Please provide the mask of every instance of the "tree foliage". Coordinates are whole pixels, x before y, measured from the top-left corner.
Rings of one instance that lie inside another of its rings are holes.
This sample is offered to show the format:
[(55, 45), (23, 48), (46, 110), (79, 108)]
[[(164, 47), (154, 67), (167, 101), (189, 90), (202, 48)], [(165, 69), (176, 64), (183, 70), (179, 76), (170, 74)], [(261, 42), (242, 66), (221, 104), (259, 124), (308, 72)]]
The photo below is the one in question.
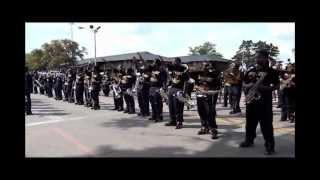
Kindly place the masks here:
[(223, 57), (221, 53), (217, 52), (216, 47), (217, 46), (213, 43), (209, 42), (206, 42), (201, 45), (193, 47), (195, 48), (189, 47), (190, 54), (191, 53), (190, 55), (206, 55), (214, 57), (216, 56), (221, 58)]
[(265, 50), (269, 51), (270, 54), (269, 55), (271, 59), (276, 59), (280, 52), (279, 53), (279, 48), (271, 43), (269, 44), (265, 41), (259, 41), (254, 43), (252, 40), (243, 40), (238, 50), (232, 59), (238, 60), (239, 61), (243, 61), (246, 65), (250, 66), (254, 64), (255, 63), (254, 56), (256, 51), (259, 50)]
[(78, 59), (82, 59), (86, 50), (83, 46), (80, 50), (80, 48), (78, 43), (77, 42), (66, 39), (62, 40), (53, 40), (49, 43), (44, 43), (41, 47), (41, 49), (36, 49), (31, 52), (28, 54), (26, 54), (26, 63), (29, 68), (33, 70), (37, 70), (52, 69), (57, 68), (62, 64), (74, 64)]
[(27, 54), (26, 53), (25, 59), (26, 57), (26, 64), (30, 70), (34, 70), (41, 69), (44, 67), (45, 67), (45, 63), (42, 59), (43, 55), (44, 55), (44, 51), (41, 49), (34, 49), (34, 50)]

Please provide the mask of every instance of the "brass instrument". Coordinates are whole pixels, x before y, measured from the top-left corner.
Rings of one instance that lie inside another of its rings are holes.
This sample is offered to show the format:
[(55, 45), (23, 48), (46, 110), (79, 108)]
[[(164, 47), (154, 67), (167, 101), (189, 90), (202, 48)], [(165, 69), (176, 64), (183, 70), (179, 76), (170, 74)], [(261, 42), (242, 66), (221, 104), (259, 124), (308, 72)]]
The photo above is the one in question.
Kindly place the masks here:
[(224, 72), (223, 76), (226, 86), (230, 86), (232, 84), (238, 84), (239, 82), (240, 70), (238, 69), (234, 69), (234, 67), (230, 68), (225, 71)]
[(128, 80), (127, 81), (127, 76), (123, 76), (121, 80), (122, 85), (123, 84), (126, 84)]
[(177, 84), (181, 81), (176, 78), (173, 78), (172, 81), (174, 84)]
[(91, 79), (89, 79), (89, 86), (88, 90), (89, 88), (89, 92), (90, 94), (93, 88), (92, 85), (92, 83), (94, 80), (94, 75), (92, 71), (91, 74)]
[(120, 86), (114, 83), (111, 85), (113, 91), (115, 94), (115, 98), (117, 99), (121, 97), (120, 95), (121, 91), (120, 87), (118, 87)]
[(166, 103), (167, 105), (168, 103), (168, 95), (165, 91), (164, 89), (160, 88), (160, 92), (159, 90), (160, 95), (162, 98)]
[[(179, 91), (174, 95), (178, 100), (186, 105), (188, 109), (190, 109), (192, 108), (192, 104), (191, 102), (192, 100), (190, 96), (186, 94), (185, 95), (187, 84), (193, 84), (194, 82), (194, 80), (189, 80), (184, 83), (183, 91)], [(186, 69), (182, 72), (174, 71), (174, 78), (172, 80), (173, 83), (178, 83), (181, 81), (176, 77), (180, 76), (185, 73), (189, 70), (189, 68), (187, 64), (182, 64), (185, 68)]]
[(261, 76), (260, 77), (257, 81), (252, 87), (253, 88), (250, 88), (246, 96), (245, 95), (245, 100), (247, 104), (251, 104), (251, 103), (260, 99), (261, 98), (261, 94), (258, 90), (258, 88), (262, 83), (267, 74), (266, 72), (261, 72)]
[(223, 72), (223, 78), (226, 86), (230, 86), (231, 84), (229, 83), (233, 82), (233, 77), (231, 73), (231, 70), (233, 69), (230, 68), (228, 69), (227, 70)]
[[(122, 77), (121, 83), (123, 84), (127, 84), (128, 82), (128, 78), (129, 78), (133, 77), (130, 75), (126, 75)], [(132, 87), (128, 88), (127, 88), (125, 92), (123, 92), (130, 96), (134, 96), (133, 95)]]
[(113, 92), (115, 93), (115, 97), (116, 99), (121, 98), (121, 94), (120, 96), (122, 90), (121, 89), (120, 84), (122, 80), (122, 78), (127, 78), (125, 77), (121, 77), (122, 75), (120, 72), (118, 75), (117, 73), (114, 77), (114, 80), (112, 86)]
[(160, 71), (156, 70), (157, 71), (152, 71), (150, 79), (151, 82), (158, 82), (158, 80), (156, 76), (160, 74)]
[(219, 90), (209, 90), (209, 87), (204, 85), (200, 85), (202, 86), (195, 86), (195, 88), (197, 96), (201, 96), (214, 95), (219, 93), (221, 91)]
[(144, 76), (141, 75), (143, 74), (137, 73), (137, 77), (134, 88), (133, 87), (132, 93), (135, 95), (137, 95), (137, 91), (138, 87), (139, 86), (143, 83), (144, 79)]
[(79, 78), (77, 77), (79, 76), (77, 76), (75, 81), (73, 81), (72, 86), (75, 91), (76, 88), (76, 83), (77, 83)]
[(292, 80), (295, 76), (293, 73), (285, 82), (285, 87), (288, 87), (289, 88), (293, 86), (293, 84)]
[(189, 69), (188, 65), (187, 64), (183, 64), (181, 65), (185, 67), (185, 70), (183, 72), (175, 71), (171, 72), (170, 74), (170, 72), (168, 73), (172, 76), (173, 74), (173, 77), (171, 77), (171, 81), (175, 84), (177, 84), (182, 80), (180, 79), (182, 75), (186, 73)]
[(126, 90), (126, 94), (130, 95), (128, 96), (133, 96), (134, 94), (132, 89), (130, 88), (129, 88)]
[(183, 91), (177, 91), (177, 93), (175, 95), (178, 100), (183, 103), (188, 107), (188, 109), (192, 108), (192, 105), (190, 101), (191, 101), (191, 96), (190, 98), (187, 94), (185, 98), (183, 95)]
[(35, 81), (39, 86), (43, 88), (45, 86), (43, 85), (42, 85), (36, 78)]

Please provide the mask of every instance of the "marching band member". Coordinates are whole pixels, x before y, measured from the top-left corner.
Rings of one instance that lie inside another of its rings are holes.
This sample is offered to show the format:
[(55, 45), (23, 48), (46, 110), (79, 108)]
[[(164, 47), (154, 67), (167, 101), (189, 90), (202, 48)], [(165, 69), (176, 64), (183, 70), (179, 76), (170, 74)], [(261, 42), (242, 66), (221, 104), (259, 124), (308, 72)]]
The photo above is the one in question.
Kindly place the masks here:
[(291, 71), (290, 73), (292, 74), (285, 73), (282, 79), (280, 79), (280, 89), (282, 93), (282, 97), (281, 114), (281, 121), (286, 121), (288, 118), (292, 124), (294, 121), (295, 103), (295, 79), (295, 73), (294, 75)]
[(229, 74), (231, 77), (231, 83), (230, 81), (231, 86), (231, 90), (232, 106), (232, 111), (230, 111), (230, 114), (242, 113), (239, 105), (240, 103), (241, 92), (242, 92), (241, 88), (242, 80), (241, 73), (239, 67), (240, 69), (240, 65), (239, 63), (235, 63), (234, 67), (231, 69), (231, 73), (230, 71)]
[(128, 68), (126, 73), (125, 74), (122, 78), (121, 82), (122, 84), (122, 88), (124, 96), (124, 99), (126, 104), (126, 108), (124, 112), (124, 113), (133, 114), (135, 113), (135, 106), (133, 94), (133, 90), (132, 92), (136, 79), (136, 75), (135, 77), (134, 72), (132, 68)]
[(114, 108), (111, 110), (118, 110), (118, 108), (117, 99), (118, 95), (115, 90), (119, 82), (117, 81), (115, 80), (117, 80), (116, 76), (117, 72), (117, 69), (113, 69), (111, 73), (111, 83), (110, 88), (112, 91), (113, 98), (114, 104)]
[(56, 77), (55, 78), (54, 86), (55, 94), (55, 99), (58, 100), (62, 100), (62, 87), (63, 83), (62, 81), (62, 77), (61, 73), (57, 73)]
[(261, 130), (261, 131), (265, 140), (265, 147), (267, 155), (273, 154), (275, 145), (273, 131), (273, 127), (272, 123), (273, 119), (272, 104), (272, 92), (279, 87), (279, 79), (275, 70), (269, 67), (269, 61), (268, 63), (269, 54), (266, 50), (261, 50), (256, 52), (256, 66), (247, 71), (244, 77), (244, 83), (243, 85), (246, 98), (246, 132), (245, 139), (240, 145), (241, 148), (253, 146), (256, 135), (256, 129), (259, 121)]
[(112, 80), (111, 88), (113, 92), (114, 106), (116, 107), (113, 110), (123, 111), (123, 95), (121, 91), (120, 82), (122, 75), (118, 69), (114, 69), (113, 71)]
[(84, 106), (87, 107), (92, 107), (92, 103), (91, 90), (92, 90), (91, 83), (91, 78), (92, 74), (88, 69), (86, 70), (85, 71), (84, 84), (84, 88), (85, 102)]
[(30, 94), (32, 90), (32, 77), (28, 71), (28, 67), (25, 67), (25, 100), (26, 98), (25, 105), (25, 111), (27, 115), (31, 115), (32, 114), (31, 107), (31, 99)]
[(76, 79), (75, 85), (76, 84), (75, 92), (76, 98), (76, 103), (74, 104), (83, 105), (84, 103), (83, 99), (84, 87), (84, 75), (82, 71), (82, 70), (81, 68), (77, 74)]
[(140, 116), (145, 117), (150, 115), (149, 105), (149, 101), (150, 81), (150, 68), (145, 64), (143, 60), (138, 61), (137, 70), (136, 76), (137, 76), (135, 91), (136, 90), (139, 108), (140, 108), (140, 113), (139, 111), (138, 116)]
[(33, 76), (33, 82), (34, 82), (36, 83), (33, 83), (33, 85), (34, 91), (33, 89), (34, 94), (37, 94), (38, 92), (38, 83), (37, 85), (36, 81), (38, 81), (38, 78), (39, 76), (37, 71), (34, 72), (32, 78)]
[(232, 69), (234, 67), (234, 63), (231, 63), (228, 69), (223, 72), (224, 86), (224, 107), (227, 107), (228, 105), (228, 101), (230, 106), (231, 107), (232, 107), (232, 103), (231, 88), (232, 77), (229, 74), (229, 73)]
[(110, 84), (111, 79), (110, 81), (110, 76), (109, 72), (104, 72), (102, 83), (102, 90), (104, 94), (104, 95), (108, 97), (109, 96), (110, 88), (111, 82)]
[(199, 75), (198, 79), (196, 79), (197, 100), (197, 107), (198, 111), (201, 121), (201, 125), (202, 127), (198, 133), (200, 135), (205, 134), (209, 134), (210, 132), (212, 140), (213, 139), (217, 139), (218, 138), (218, 134), (216, 120), (216, 104), (218, 96), (221, 86), (221, 73), (215, 69), (211, 63), (204, 63), (204, 69)]
[(176, 126), (176, 129), (181, 129), (183, 125), (183, 119), (184, 103), (180, 101), (179, 101), (177, 96), (184, 96), (186, 95), (184, 91), (185, 83), (189, 79), (189, 75), (186, 72), (188, 68), (185, 66), (181, 64), (181, 59), (176, 57), (173, 63), (173, 64), (168, 66), (168, 68), (171, 78), (170, 77), (169, 88), (169, 96), (168, 94), (169, 101), (168, 105), (169, 103), (170, 122), (169, 122), (164, 125), (169, 126)]
[(69, 103), (73, 103), (74, 101), (73, 92), (72, 94), (73, 88), (73, 82), (75, 78), (75, 77), (74, 73), (72, 69), (69, 69), (68, 73), (67, 74), (67, 93), (68, 101)]
[(92, 74), (92, 82), (91, 80), (92, 85), (92, 89), (91, 93), (93, 105), (94, 106), (90, 108), (96, 110), (100, 109), (99, 100), (99, 93), (101, 89), (101, 82), (102, 78), (100, 74), (100, 71), (98, 66), (96, 66), (95, 65), (94, 70)]
[(160, 89), (165, 87), (163, 87), (165, 80), (165, 76), (166, 72), (162, 69), (161, 68), (161, 63), (160, 59), (156, 59), (152, 65), (151, 68), (150, 87), (149, 93), (150, 97), (150, 101), (152, 109), (152, 114), (151, 118), (148, 119), (150, 120), (154, 120), (155, 122), (159, 122), (163, 120), (162, 114), (163, 110), (163, 104), (162, 99), (160, 93)]

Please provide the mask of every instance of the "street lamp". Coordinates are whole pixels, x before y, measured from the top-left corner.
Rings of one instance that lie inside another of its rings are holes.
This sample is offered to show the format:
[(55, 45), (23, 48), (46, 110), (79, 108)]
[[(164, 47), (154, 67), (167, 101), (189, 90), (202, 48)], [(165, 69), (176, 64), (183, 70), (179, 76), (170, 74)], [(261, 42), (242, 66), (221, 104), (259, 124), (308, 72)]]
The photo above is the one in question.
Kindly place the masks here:
[[(92, 30), (94, 37), (94, 44), (95, 58), (95, 66), (96, 64), (96, 60), (97, 62), (96, 55), (96, 34), (101, 27), (102, 26), (98, 26), (96, 29), (93, 25), (91, 25), (88, 27)], [(84, 27), (80, 27), (80, 26), (77, 28), (82, 29), (87, 29)]]

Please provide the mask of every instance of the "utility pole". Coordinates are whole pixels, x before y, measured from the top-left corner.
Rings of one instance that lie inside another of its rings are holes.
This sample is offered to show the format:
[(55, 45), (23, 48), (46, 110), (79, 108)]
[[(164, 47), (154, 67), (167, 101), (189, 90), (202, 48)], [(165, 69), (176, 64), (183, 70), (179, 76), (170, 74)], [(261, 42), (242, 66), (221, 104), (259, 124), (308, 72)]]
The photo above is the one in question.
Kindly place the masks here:
[(70, 27), (71, 39), (73, 42), (73, 24), (75, 23), (70, 23)]

